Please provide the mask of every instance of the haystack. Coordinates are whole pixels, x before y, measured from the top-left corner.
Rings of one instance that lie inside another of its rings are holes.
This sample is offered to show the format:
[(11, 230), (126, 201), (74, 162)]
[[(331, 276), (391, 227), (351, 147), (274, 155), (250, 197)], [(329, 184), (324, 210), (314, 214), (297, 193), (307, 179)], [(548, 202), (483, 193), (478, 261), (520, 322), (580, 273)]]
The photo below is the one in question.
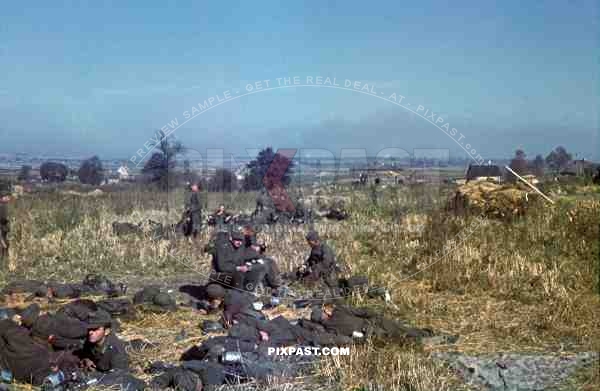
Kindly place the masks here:
[(486, 181), (475, 181), (464, 184), (458, 187), (456, 192), (449, 202), (448, 208), (458, 214), (471, 212), (484, 214), (486, 217), (495, 218), (508, 218), (523, 215), (533, 204), (537, 202), (539, 196), (524, 185), (519, 183), (513, 184), (499, 184)]

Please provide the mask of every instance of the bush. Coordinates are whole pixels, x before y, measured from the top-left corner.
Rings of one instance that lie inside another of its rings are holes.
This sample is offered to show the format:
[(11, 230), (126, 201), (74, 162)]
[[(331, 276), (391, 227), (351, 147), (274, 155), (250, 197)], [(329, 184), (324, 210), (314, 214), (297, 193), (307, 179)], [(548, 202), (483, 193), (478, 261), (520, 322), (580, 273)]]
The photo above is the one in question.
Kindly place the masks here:
[(177, 179), (174, 170), (176, 166), (176, 158), (184, 149), (183, 145), (179, 142), (171, 142), (166, 138), (161, 140), (157, 147), (158, 151), (153, 153), (149, 160), (145, 164), (142, 170), (142, 173), (146, 179), (146, 181), (156, 184), (161, 190), (168, 190), (177, 183)]
[(290, 158), (278, 152), (274, 152), (271, 147), (261, 150), (256, 158), (246, 165), (250, 172), (244, 177), (244, 190), (248, 191), (259, 190), (265, 186), (269, 189), (281, 182), (285, 186), (289, 185), (294, 164)]
[(53, 162), (44, 162), (40, 167), (40, 175), (43, 180), (54, 182), (60, 182), (65, 181), (68, 172), (68, 168), (64, 164)]
[(93, 157), (84, 161), (81, 165), (78, 172), (78, 176), (81, 183), (85, 184), (96, 185), (96, 186), (101, 184), (104, 177), (102, 164), (98, 156), (93, 156)]

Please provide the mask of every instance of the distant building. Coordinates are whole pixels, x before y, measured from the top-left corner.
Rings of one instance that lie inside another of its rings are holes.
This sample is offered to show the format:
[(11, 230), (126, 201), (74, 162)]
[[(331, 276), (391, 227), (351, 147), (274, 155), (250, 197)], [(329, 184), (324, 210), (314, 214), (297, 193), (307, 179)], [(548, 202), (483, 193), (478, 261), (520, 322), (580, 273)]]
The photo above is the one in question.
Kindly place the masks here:
[(396, 184), (400, 184), (405, 182), (406, 181), (406, 177), (400, 172), (403, 170), (381, 170), (375, 173), (379, 177), (382, 182), (390, 184), (392, 183)]
[(252, 172), (250, 170), (246, 165), (235, 170), (234, 174), (237, 180), (240, 181), (241, 181)]
[(499, 167), (495, 165), (469, 165), (465, 174), (466, 182), (473, 181), (491, 181), (499, 183), (502, 181), (502, 173)]
[(566, 175), (582, 177), (588, 175), (593, 175), (595, 167), (594, 163), (590, 161), (586, 161), (584, 158), (579, 160), (573, 160), (568, 162), (565, 166), (560, 172), (561, 175)]
[(126, 165), (121, 165), (117, 171), (118, 176), (119, 180), (126, 181), (130, 179), (130, 176), (129, 171)]

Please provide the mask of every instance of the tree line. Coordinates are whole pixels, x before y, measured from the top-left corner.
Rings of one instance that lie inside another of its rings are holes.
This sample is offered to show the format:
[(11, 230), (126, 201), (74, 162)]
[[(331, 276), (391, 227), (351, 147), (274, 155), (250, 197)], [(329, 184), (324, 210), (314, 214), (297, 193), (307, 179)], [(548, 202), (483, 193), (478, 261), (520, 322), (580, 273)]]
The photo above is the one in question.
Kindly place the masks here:
[[(521, 149), (517, 149), (514, 156), (511, 161), (509, 167), (514, 171), (520, 175), (532, 174), (538, 176), (543, 176), (547, 170), (557, 174), (564, 170), (573, 159), (572, 154), (567, 151), (565, 147), (561, 146), (558, 146), (548, 154), (545, 158), (539, 154), (532, 160), (528, 160), (525, 151)], [(508, 179), (516, 179), (513, 174), (508, 175)]]
[[(214, 174), (209, 177), (202, 176), (191, 169), (189, 161), (183, 161), (183, 172), (177, 170), (177, 157), (184, 153), (185, 148), (181, 142), (163, 139), (157, 146), (155, 151), (145, 163), (141, 171), (142, 175), (140, 181), (161, 190), (166, 190), (180, 186), (182, 182), (197, 183), (207, 190), (215, 192), (254, 191), (274, 186), (281, 182), (284, 186), (290, 183), (295, 163), (287, 157), (274, 151), (272, 147), (267, 147), (260, 151), (257, 156), (246, 165), (246, 171), (241, 181), (231, 170), (224, 168), (217, 168)], [(77, 176), (81, 183), (98, 186), (104, 182), (106, 177), (102, 162), (97, 155), (83, 161), (77, 171), (70, 170), (66, 165), (56, 162), (45, 162), (40, 167), (40, 176), (42, 180), (52, 182), (64, 182), (69, 175)], [(28, 180), (31, 176), (32, 167), (28, 165), (23, 165), (17, 178), (22, 181)]]
[[(267, 147), (260, 151), (257, 156), (246, 165), (246, 170), (241, 181), (231, 170), (224, 168), (217, 168), (211, 177), (202, 176), (190, 168), (190, 162), (186, 160), (183, 164), (183, 172), (177, 172), (177, 157), (184, 153), (185, 148), (181, 142), (164, 139), (157, 145), (156, 150), (146, 162), (141, 171), (143, 182), (164, 190), (179, 186), (182, 182), (197, 183), (201, 185), (203, 189), (214, 192), (254, 191), (262, 189), (268, 190), (280, 183), (285, 186), (289, 185), (294, 168), (294, 162), (287, 157), (274, 151), (272, 147)], [(563, 146), (558, 146), (545, 157), (539, 154), (534, 159), (529, 160), (524, 150), (518, 148), (510, 163), (510, 168), (520, 175), (532, 174), (538, 176), (542, 176), (548, 171), (557, 174), (564, 170), (574, 158)], [(94, 156), (82, 162), (78, 170), (72, 172), (63, 164), (55, 162), (44, 162), (40, 168), (40, 175), (43, 180), (54, 182), (62, 182), (70, 175), (77, 176), (81, 183), (99, 186), (105, 179), (105, 173), (99, 156)], [(28, 165), (23, 165), (18, 176), (18, 180), (26, 180), (31, 176), (32, 167)], [(516, 179), (511, 173), (506, 179), (511, 182)]]

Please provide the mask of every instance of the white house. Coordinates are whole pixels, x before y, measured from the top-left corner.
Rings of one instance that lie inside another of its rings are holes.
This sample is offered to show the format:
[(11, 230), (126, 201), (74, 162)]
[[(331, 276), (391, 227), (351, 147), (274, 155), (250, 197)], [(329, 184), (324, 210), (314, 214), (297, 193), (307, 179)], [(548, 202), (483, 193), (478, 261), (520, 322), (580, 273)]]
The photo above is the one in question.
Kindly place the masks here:
[(119, 176), (119, 180), (128, 180), (130, 177), (129, 171), (126, 165), (121, 165), (117, 171), (117, 172)]

